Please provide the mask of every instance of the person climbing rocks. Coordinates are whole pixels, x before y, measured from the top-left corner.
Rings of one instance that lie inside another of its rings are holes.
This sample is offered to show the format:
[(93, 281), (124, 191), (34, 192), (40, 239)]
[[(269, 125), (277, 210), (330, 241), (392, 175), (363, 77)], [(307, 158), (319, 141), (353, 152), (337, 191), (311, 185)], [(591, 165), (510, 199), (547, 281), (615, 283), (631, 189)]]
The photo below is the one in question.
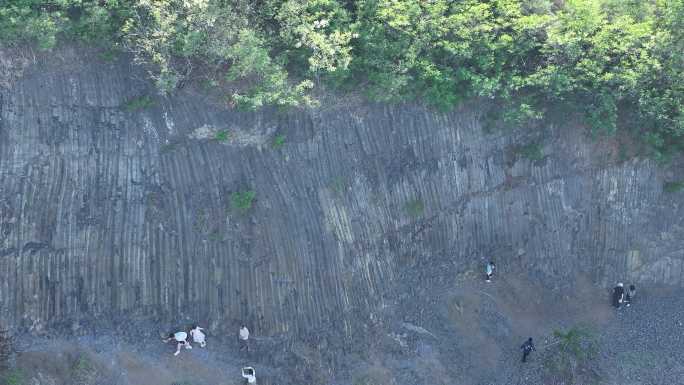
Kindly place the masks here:
[(191, 329), (190, 334), (192, 337), (194, 342), (197, 343), (203, 348), (206, 346), (206, 336), (203, 332), (204, 329), (196, 325)]
[(613, 291), (613, 296), (612, 300), (613, 304), (616, 308), (620, 308), (624, 300), (624, 287), (623, 283), (619, 282)]
[(625, 306), (628, 307), (630, 306), (636, 293), (636, 288), (634, 284), (631, 284), (628, 289), (625, 296)]
[(486, 276), (486, 282), (491, 282), (491, 278), (493, 275), (496, 268), (494, 262), (490, 261), (486, 266), (485, 270)]
[(247, 384), (256, 384), (256, 382), (255, 371), (253, 367), (243, 367), (242, 370), (242, 377), (245, 378)]
[(532, 351), (536, 351), (536, 349), (534, 345), (532, 337), (529, 337), (527, 341), (520, 347), (523, 352), (522, 362), (526, 362), (527, 357)]
[(250, 335), (249, 331), (245, 325), (244, 326), (243, 324), (239, 330), (238, 338), (239, 344), (239, 351), (246, 350), (249, 354), (249, 335)]
[(177, 342), (177, 348), (173, 356), (178, 356), (180, 353), (182, 347), (185, 347), (187, 349), (192, 349), (191, 345), (187, 340), (187, 333), (183, 331), (178, 332), (169, 334), (168, 338), (164, 339), (164, 343), (168, 343), (169, 341), (174, 340)]

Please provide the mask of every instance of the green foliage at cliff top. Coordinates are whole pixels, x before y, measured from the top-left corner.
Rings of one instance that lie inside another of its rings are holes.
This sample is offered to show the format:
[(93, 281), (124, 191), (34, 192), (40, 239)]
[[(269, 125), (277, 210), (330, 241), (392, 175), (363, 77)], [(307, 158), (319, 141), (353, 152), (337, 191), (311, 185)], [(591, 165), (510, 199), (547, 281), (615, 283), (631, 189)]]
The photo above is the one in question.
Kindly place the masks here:
[(559, 108), (581, 119), (595, 134), (609, 135), (625, 129), (648, 143), (655, 157), (664, 160), (684, 147), (684, 0), (457, 0), (308, 0), (10, 0), (0, 5), (0, 41), (6, 44), (34, 43), (42, 49), (50, 49), (61, 41), (79, 39), (106, 49), (124, 49), (145, 65), (161, 93), (170, 93), (189, 79), (212, 84), (224, 92), (227, 102), (252, 110), (268, 104), (282, 107), (315, 105), (312, 88), (319, 86), (364, 92), (370, 99), (390, 102), (418, 100), (447, 111), (464, 100), (482, 96), (501, 106), (499, 119), (503, 124), (531, 126), (548, 116), (550, 108)]

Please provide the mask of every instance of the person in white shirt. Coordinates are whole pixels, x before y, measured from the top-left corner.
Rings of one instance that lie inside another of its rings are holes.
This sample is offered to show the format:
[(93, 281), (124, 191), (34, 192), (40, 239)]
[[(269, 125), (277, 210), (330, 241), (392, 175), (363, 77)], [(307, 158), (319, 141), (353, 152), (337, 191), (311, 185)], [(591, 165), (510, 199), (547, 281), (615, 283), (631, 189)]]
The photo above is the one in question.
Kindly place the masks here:
[(619, 282), (613, 291), (613, 304), (616, 308), (620, 308), (622, 306), (624, 299), (624, 287), (623, 283)]
[(193, 329), (190, 330), (190, 335), (192, 336), (193, 340), (195, 343), (199, 343), (200, 347), (205, 347), (206, 345), (206, 341), (205, 339), (206, 337), (202, 330), (204, 330), (204, 329), (196, 325), (195, 325)]
[(496, 268), (494, 262), (490, 261), (486, 266), (485, 270), (486, 276), (486, 282), (490, 282)]
[(180, 351), (183, 346), (187, 349), (192, 349), (191, 345), (187, 340), (187, 333), (183, 331), (181, 331), (174, 333), (170, 334), (164, 341), (166, 343), (174, 339), (177, 343), (177, 347), (176, 351), (173, 356), (179, 355)]
[(242, 325), (239, 331), (238, 339), (239, 343), (239, 351), (242, 351), (244, 348), (248, 353), (249, 351), (249, 331), (245, 325)]
[(249, 384), (256, 384), (256, 382), (255, 371), (253, 367), (243, 367), (242, 370), (242, 376), (246, 379), (246, 383)]

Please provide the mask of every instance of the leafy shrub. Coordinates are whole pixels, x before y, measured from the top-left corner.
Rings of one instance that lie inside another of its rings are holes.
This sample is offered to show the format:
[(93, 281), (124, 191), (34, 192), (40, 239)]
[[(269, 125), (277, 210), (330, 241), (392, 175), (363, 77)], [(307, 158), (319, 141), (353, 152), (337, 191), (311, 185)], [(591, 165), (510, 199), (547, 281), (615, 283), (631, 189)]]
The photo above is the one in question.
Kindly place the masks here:
[(80, 354), (73, 364), (71, 371), (71, 383), (74, 385), (85, 385), (96, 384), (98, 381), (99, 373), (98, 369), (92, 361), (84, 354)]
[(93, 369), (92, 363), (90, 362), (88, 358), (83, 355), (80, 355), (74, 364), (73, 369), (76, 372), (85, 372), (89, 371)]
[(170, 143), (166, 143), (161, 146), (159, 150), (159, 153), (162, 154), (171, 152), (177, 149), (178, 147), (178, 143), (172, 143), (174, 142)]
[(231, 206), (236, 212), (244, 213), (250, 210), (253, 204), (256, 194), (254, 190), (244, 191), (234, 192), (231, 196)]
[(10, 335), (8, 330), (0, 328), (0, 372), (8, 368), (10, 359), (15, 349), (13, 337)]
[(675, 193), (684, 190), (684, 181), (675, 181), (673, 182), (665, 182), (663, 186), (663, 191), (667, 192), (668, 193)]
[(126, 111), (133, 112), (146, 109), (151, 107), (155, 105), (154, 101), (151, 97), (147, 95), (132, 98), (126, 102), (123, 106)]
[(7, 371), (0, 379), (3, 381), (1, 385), (27, 385), (28, 383), (24, 374), (21, 370), (17, 369)]
[(526, 145), (518, 147), (516, 151), (519, 155), (531, 161), (541, 161), (544, 157), (543, 150), (543, 146), (538, 143), (531, 143)]
[(216, 242), (222, 242), (224, 239), (220, 232), (218, 230), (214, 230), (209, 234), (207, 238), (209, 241)]
[(545, 374), (550, 383), (561, 383), (571, 385), (576, 385), (592, 383), (597, 383), (600, 378), (594, 359), (598, 351), (598, 345), (594, 336), (589, 330), (578, 327), (573, 327), (565, 332), (558, 330), (554, 331), (554, 335), (556, 342), (552, 344), (546, 352), (543, 363)]
[(335, 193), (336, 196), (341, 197), (344, 192), (347, 188), (348, 187), (348, 183), (347, 179), (343, 176), (339, 176), (335, 177), (329, 182), (328, 187), (331, 191)]
[(424, 210), (424, 203), (419, 199), (416, 199), (409, 201), (404, 205), (404, 209), (406, 213), (410, 216), (414, 218), (420, 217), (423, 214)]
[(98, 54), (98, 57), (103, 61), (109, 63), (114, 62), (119, 54), (121, 53), (116, 50), (117, 49), (108, 49)]
[(285, 143), (286, 139), (286, 137), (284, 134), (280, 134), (275, 136), (272, 142), (272, 148), (277, 149), (281, 148)]
[(222, 142), (226, 142), (230, 140), (231, 136), (229, 131), (227, 130), (220, 130), (216, 132), (214, 138), (217, 141)]

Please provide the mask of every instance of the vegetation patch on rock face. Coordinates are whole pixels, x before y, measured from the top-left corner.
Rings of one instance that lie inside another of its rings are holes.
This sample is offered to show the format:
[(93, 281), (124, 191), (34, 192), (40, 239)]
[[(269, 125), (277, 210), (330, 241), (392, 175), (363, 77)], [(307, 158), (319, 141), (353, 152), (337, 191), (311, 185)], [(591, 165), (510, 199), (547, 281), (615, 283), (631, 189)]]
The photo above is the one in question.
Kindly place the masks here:
[(215, 133), (214, 138), (216, 141), (221, 142), (226, 142), (230, 140), (231, 136), (229, 131), (227, 130), (220, 130)]
[(236, 211), (240, 213), (245, 213), (251, 209), (256, 195), (256, 192), (252, 190), (241, 191), (235, 192), (231, 194), (231, 207)]
[(81, 354), (75, 361), (72, 367), (71, 374), (72, 383), (75, 385), (96, 385), (99, 375), (98, 369), (95, 365), (85, 354)]
[(543, 146), (539, 143), (531, 143), (526, 145), (521, 146), (516, 149), (516, 153), (524, 158), (534, 162), (542, 160), (544, 157), (543, 150)]
[(11, 362), (11, 358), (15, 352), (15, 348), (14, 341), (8, 330), (4, 329), (0, 329), (0, 385), (22, 385), (27, 384), (27, 380), (25, 374), (22, 370), (12, 367)]
[(126, 111), (133, 112), (147, 109), (151, 107), (155, 104), (154, 100), (148, 95), (144, 95), (129, 99), (126, 103), (124, 103), (123, 107)]
[(6, 370), (0, 377), (0, 384), (5, 385), (27, 385), (28, 383), (24, 372), (18, 369), (12, 369), (10, 370)]
[(286, 140), (286, 136), (284, 134), (280, 134), (275, 136), (272, 142), (272, 148), (274, 149), (278, 149), (282, 147), (285, 143)]
[(334, 193), (335, 197), (340, 198), (344, 195), (344, 193), (347, 189), (349, 184), (348, 180), (343, 176), (339, 175), (331, 179), (328, 183), (328, 187), (330, 191)]
[(684, 190), (684, 181), (672, 181), (668, 182), (665, 182), (663, 186), (663, 191), (667, 193), (675, 193)]
[(14, 353), (14, 341), (8, 330), (4, 329), (0, 329), (0, 372), (1, 372), (9, 368), (10, 359)]
[(566, 331), (558, 330), (554, 331), (555, 342), (550, 345), (544, 355), (543, 362), (544, 373), (548, 383), (573, 385), (594, 384), (600, 383), (601, 376), (598, 371), (595, 358), (598, 351), (598, 342), (590, 330), (579, 327), (573, 327)]
[(409, 201), (404, 205), (404, 209), (407, 214), (413, 218), (418, 218), (423, 214), (425, 207), (423, 201), (419, 199), (414, 199)]

